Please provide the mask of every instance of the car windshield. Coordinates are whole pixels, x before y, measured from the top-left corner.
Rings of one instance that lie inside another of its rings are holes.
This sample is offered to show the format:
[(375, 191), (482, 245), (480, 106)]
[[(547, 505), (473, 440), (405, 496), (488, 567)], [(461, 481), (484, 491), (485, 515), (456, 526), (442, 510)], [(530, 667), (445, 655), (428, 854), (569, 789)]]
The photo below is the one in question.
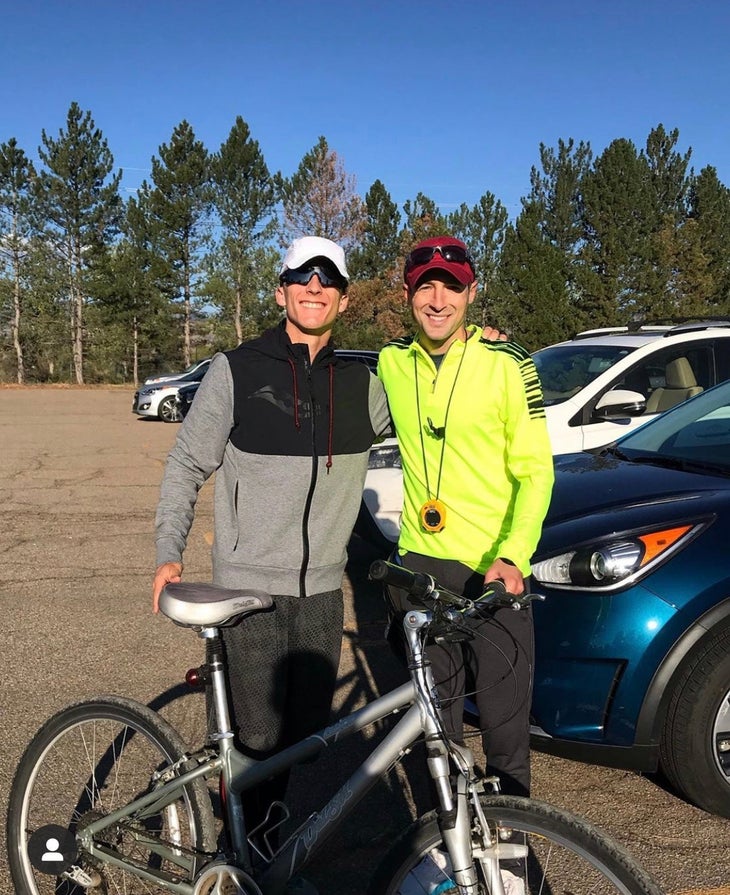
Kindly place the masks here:
[(666, 412), (618, 441), (616, 450), (628, 459), (637, 462), (653, 462), (701, 471), (705, 469), (712, 472), (730, 475), (730, 382), (725, 382)]
[(558, 345), (539, 350), (532, 355), (542, 386), (545, 406), (560, 404), (576, 394), (600, 375), (634, 350), (632, 346), (600, 345), (592, 345), (576, 343), (565, 345)]

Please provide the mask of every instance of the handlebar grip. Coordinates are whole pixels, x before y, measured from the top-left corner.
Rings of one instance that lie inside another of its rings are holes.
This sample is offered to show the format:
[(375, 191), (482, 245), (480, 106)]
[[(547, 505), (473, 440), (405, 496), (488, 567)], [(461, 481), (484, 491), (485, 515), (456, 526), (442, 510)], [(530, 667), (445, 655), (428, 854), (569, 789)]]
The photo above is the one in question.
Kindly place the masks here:
[(414, 572), (401, 566), (382, 560), (376, 560), (371, 564), (369, 572), (370, 578), (375, 581), (405, 590), (412, 596), (420, 597), (431, 593), (434, 588), (434, 582), (430, 575), (418, 572)]
[(517, 596), (509, 593), (504, 582), (499, 578), (488, 583), (481, 597), (475, 601), (472, 608), (468, 614), (478, 614), (480, 610), (485, 610), (501, 608), (510, 608), (514, 610), (525, 609), (535, 597), (531, 594), (524, 594)]
[(507, 589), (505, 583), (500, 579), (495, 579), (485, 586), (485, 593), (491, 593), (497, 599), (501, 598), (507, 595)]

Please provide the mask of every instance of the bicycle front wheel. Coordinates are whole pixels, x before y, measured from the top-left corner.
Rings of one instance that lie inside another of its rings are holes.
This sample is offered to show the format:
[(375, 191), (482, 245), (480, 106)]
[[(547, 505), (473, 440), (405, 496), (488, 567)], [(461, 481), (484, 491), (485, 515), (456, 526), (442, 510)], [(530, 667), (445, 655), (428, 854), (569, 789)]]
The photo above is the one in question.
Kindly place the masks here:
[[(535, 895), (547, 893), (571, 893), (575, 895), (661, 895), (661, 890), (625, 849), (582, 819), (547, 804), (530, 799), (506, 796), (481, 796), (481, 803), (492, 838), (504, 851), (504, 858), (500, 857), (500, 870), (506, 895)], [(450, 864), (433, 811), (412, 825), (396, 843), (379, 868), (370, 886), (370, 895), (418, 895), (435, 892), (449, 893)], [(489, 890), (485, 881), (480, 884), (479, 895), (488, 895)], [(516, 852), (526, 853), (525, 857), (515, 858)], [(476, 869), (481, 873), (478, 859), (475, 854)], [(515, 845), (528, 847), (515, 850)]]
[(7, 850), (12, 878), (19, 895), (78, 895), (124, 893), (131, 895), (171, 891), (128, 870), (131, 863), (152, 876), (190, 884), (198, 867), (215, 847), (214, 819), (208, 790), (202, 779), (188, 785), (145, 812), (122, 817), (96, 838), (115, 858), (127, 862), (127, 868), (80, 851), (71, 870), (56, 876), (36, 869), (27, 845), (32, 835), (47, 825), (60, 826), (75, 836), (87, 825), (106, 816), (175, 777), (176, 770), (164, 771), (185, 755), (185, 745), (174, 729), (148, 707), (116, 696), (68, 706), (45, 723), (28, 746), (17, 769), (10, 793), (7, 826)]

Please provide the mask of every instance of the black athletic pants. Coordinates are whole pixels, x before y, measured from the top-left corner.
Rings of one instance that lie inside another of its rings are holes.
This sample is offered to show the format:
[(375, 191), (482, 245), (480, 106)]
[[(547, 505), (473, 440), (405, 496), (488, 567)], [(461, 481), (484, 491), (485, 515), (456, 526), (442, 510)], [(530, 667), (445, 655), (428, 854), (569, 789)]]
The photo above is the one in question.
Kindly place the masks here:
[[(227, 659), (233, 726), (239, 748), (247, 755), (259, 759), (267, 757), (327, 726), (336, 684), (343, 632), (343, 594), (338, 590), (304, 597), (274, 596), (275, 610), (253, 615), (234, 627), (222, 629)], [(247, 830), (251, 831), (264, 820), (272, 800), (283, 800), (289, 775), (284, 773), (243, 794), (243, 806)]]
[[(530, 795), (529, 715), (531, 704), (534, 646), (532, 613), (530, 609), (517, 611), (505, 607), (483, 619), (465, 619), (466, 624), (472, 629), (473, 639), (455, 643), (427, 643), (426, 651), (440, 695), (446, 729), (455, 741), (463, 742), (464, 691), (471, 693), (479, 712), (483, 747), (487, 760), (486, 773), (499, 775), (502, 792), (514, 795)], [(482, 594), (484, 576), (455, 561), (440, 560), (414, 553), (405, 553), (400, 560), (407, 569), (429, 573), (446, 589), (474, 598)], [(404, 592), (390, 589), (402, 609), (414, 606), (403, 602)]]

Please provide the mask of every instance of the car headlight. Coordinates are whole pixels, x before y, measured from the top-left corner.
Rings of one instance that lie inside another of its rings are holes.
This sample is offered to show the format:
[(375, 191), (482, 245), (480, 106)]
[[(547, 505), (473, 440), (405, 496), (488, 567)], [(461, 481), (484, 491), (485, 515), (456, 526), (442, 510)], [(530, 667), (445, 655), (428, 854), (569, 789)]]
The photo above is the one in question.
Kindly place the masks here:
[(401, 468), (402, 464), (400, 451), (398, 445), (385, 445), (380, 447), (376, 447), (372, 449), (369, 455), (368, 464), (368, 469), (395, 468)]
[(614, 590), (634, 582), (686, 544), (704, 528), (707, 523), (695, 523), (617, 537), (610, 540), (589, 544), (532, 564), (532, 574), (538, 582), (557, 588), (567, 588), (585, 590)]

